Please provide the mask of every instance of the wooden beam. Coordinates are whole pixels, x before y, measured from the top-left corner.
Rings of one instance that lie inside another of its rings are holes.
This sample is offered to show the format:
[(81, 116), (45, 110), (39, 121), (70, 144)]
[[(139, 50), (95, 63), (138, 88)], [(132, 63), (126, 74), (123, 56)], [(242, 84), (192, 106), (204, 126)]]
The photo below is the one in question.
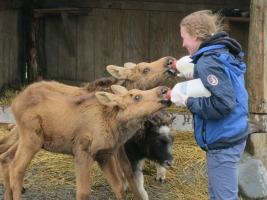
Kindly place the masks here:
[[(239, 2), (234, 3), (230, 0), (226, 1), (218, 1), (218, 3), (214, 2), (207, 4), (206, 1), (197, 0), (193, 1), (191, 0), (190, 3), (180, 3), (176, 0), (170, 1), (166, 1), (162, 0), (162, 2), (156, 1), (158, 2), (149, 1), (151, 2), (139, 1), (133, 1), (111, 0), (92, 0), (88, 1), (74, 0), (48, 0), (42, 1), (38, 0), (34, 0), (33, 4), (40, 5), (45, 8), (53, 7), (57, 8), (64, 7), (89, 8), (124, 9), (152, 10), (173, 11), (188, 11), (188, 8), (191, 12), (202, 9), (207, 9), (218, 10), (223, 8), (236, 7), (242, 9), (249, 10), (249, 1), (247, 0), (241, 3)], [(25, 1), (23, 0), (0, 0), (0, 10), (15, 8), (19, 8), (24, 7)]]
[(225, 8), (229, 8), (229, 6), (237, 7), (240, 9), (249, 10), (249, 4), (235, 4), (229, 1), (227, 3), (219, 1), (216, 3), (208, 4), (203, 1), (192, 1), (188, 4), (184, 3), (179, 3), (179, 1), (171, 1), (167, 2), (165, 1), (159, 2), (155, 2), (149, 1), (151, 2), (139, 1), (131, 1), (109, 0), (110, 1), (104, 0), (100, 0), (80, 1), (76, 0), (76, 1), (71, 0), (59, 1), (48, 0), (41, 4), (45, 7), (50, 7), (59, 8), (63, 6), (66, 7), (92, 8), (111, 9), (135, 10), (145, 10), (162, 11), (185, 12), (191, 12), (203, 9), (219, 10)]
[(24, 7), (25, 3), (24, 4), (24, 0), (0, 0), (0, 10), (11, 9), (21, 8)]
[(69, 14), (82, 15), (91, 15), (92, 8), (50, 8), (46, 9), (35, 9), (33, 10), (34, 14), (34, 17), (42, 17), (47, 15), (56, 14), (60, 14), (61, 16), (61, 12), (68, 12)]
[(71, 33), (72, 29), (72, 27), (69, 20), (68, 12), (64, 11), (61, 11), (61, 16), (62, 20), (65, 33), (66, 38), (66, 42), (69, 50), (69, 53), (71, 57), (75, 57), (76, 56), (75, 45), (74, 47), (75, 42), (74, 44), (74, 39)]
[(247, 72), (247, 87), (249, 94), (249, 109), (251, 113), (258, 114), (267, 114), (267, 15), (265, 14), (267, 7), (267, 0), (251, 0), (251, 8), (250, 21), (248, 53)]

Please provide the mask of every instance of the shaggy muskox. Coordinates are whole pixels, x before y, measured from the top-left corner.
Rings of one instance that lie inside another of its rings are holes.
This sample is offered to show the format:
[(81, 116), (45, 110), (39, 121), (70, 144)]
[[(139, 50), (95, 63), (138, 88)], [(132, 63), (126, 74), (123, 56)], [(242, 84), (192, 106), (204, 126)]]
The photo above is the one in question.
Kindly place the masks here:
[(157, 163), (157, 181), (161, 182), (161, 183), (165, 181), (165, 174), (166, 169), (173, 165), (174, 161), (172, 153), (173, 135), (170, 130), (170, 126), (172, 123), (175, 117), (171, 117), (165, 110), (160, 110), (155, 113), (149, 116), (145, 121), (144, 128), (142, 129), (124, 144), (126, 154), (128, 158), (131, 163), (134, 176), (138, 189), (143, 199), (148, 200), (148, 195), (144, 187), (144, 179), (142, 171), (144, 163), (146, 159), (154, 161)]

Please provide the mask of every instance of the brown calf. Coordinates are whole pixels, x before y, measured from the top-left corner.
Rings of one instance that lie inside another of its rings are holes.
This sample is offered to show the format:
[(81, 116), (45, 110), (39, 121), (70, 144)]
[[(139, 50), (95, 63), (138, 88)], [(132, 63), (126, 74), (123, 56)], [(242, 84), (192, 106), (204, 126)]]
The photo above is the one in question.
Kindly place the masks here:
[[(170, 73), (168, 73), (169, 66), (175, 58), (169, 57), (165, 57), (163, 58), (151, 63), (140, 63), (137, 65), (131, 66), (131, 68), (125, 68), (113, 66), (108, 66), (107, 69), (115, 78), (105, 78), (99, 79), (90, 83), (86, 86), (82, 88), (75, 87), (69, 86), (55, 82), (45, 82), (45, 81), (33, 84), (32, 87), (39, 88), (45, 88), (51, 91), (54, 91), (64, 96), (68, 96), (72, 98), (82, 95), (91, 91), (96, 91), (104, 88), (108, 88), (112, 84), (118, 84), (123, 85), (129, 88), (137, 87), (143, 89), (150, 88), (157, 85), (164, 80), (169, 77), (170, 77)], [(11, 160), (12, 156), (11, 152), (15, 153), (16, 149), (16, 145), (12, 146), (12, 144), (16, 144), (18, 139), (17, 129), (16, 126), (11, 130), (11, 134), (9, 134), (0, 138), (0, 150), (1, 156), (6, 162), (8, 157)], [(137, 190), (135, 185), (133, 185), (132, 173), (129, 170), (130, 166), (126, 156), (123, 148), (119, 151), (120, 157), (119, 162), (121, 163), (123, 171), (127, 178), (135, 195), (138, 199), (140, 196), (136, 194)]]
[[(175, 60), (173, 57), (168, 56), (160, 59), (156, 61), (149, 63), (143, 62), (138, 64), (128, 63), (125, 64), (125, 67), (120, 67), (112, 65), (107, 66), (107, 71), (114, 77), (101, 78), (89, 83), (83, 87), (76, 87), (67, 85), (52, 81), (51, 82), (45, 81), (38, 82), (32, 85), (32, 87), (39, 88), (45, 88), (51, 91), (53, 91), (65, 96), (72, 98), (78, 97), (87, 93), (95, 91), (109, 90), (110, 86), (116, 84), (121, 85), (125, 87), (129, 90), (134, 88), (139, 89), (151, 89), (159, 85), (166, 79), (173, 75), (170, 70), (172, 62)], [(10, 131), (10, 134), (0, 137), (0, 154), (2, 154), (8, 150), (14, 150), (15, 148), (10, 147), (17, 142), (18, 136), (16, 127)]]
[[(35, 154), (42, 148), (48, 151), (73, 155), (75, 158), (76, 180), (77, 186), (77, 199), (89, 199), (90, 191), (90, 174), (93, 161), (96, 160), (99, 164), (118, 199), (123, 199), (122, 190), (122, 185), (118, 176), (113, 155), (117, 148), (127, 140), (141, 128), (146, 117), (160, 109), (170, 105), (170, 102), (166, 101), (166, 93), (168, 88), (163, 86), (144, 91), (134, 89), (129, 91), (121, 89), (121, 86), (115, 86), (120, 95), (113, 94), (105, 92), (97, 92), (95, 94), (88, 94), (75, 101), (69, 99), (59, 94), (43, 88), (37, 88), (29, 86), (26, 90), (19, 94), (12, 103), (12, 111), (17, 123), (16, 127), (19, 132), (18, 148), (14, 157), (11, 161), (6, 163), (6, 169), (4, 172), (5, 184), (5, 200), (11, 199), (20, 200), (24, 174), (27, 167)], [(108, 165), (114, 166), (113, 168), (107, 167)]]

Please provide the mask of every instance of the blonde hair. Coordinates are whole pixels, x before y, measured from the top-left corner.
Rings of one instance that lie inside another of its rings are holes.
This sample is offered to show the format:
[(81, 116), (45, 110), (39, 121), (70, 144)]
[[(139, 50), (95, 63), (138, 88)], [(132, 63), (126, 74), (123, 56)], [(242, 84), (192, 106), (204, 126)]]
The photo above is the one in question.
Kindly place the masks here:
[(187, 33), (191, 35), (192, 36), (196, 36), (202, 40), (204, 40), (208, 38), (219, 31), (223, 30), (224, 26), (222, 23), (222, 19), (219, 14), (213, 14), (211, 10), (201, 10), (190, 14), (181, 20), (180, 26), (184, 26), (187, 32)]

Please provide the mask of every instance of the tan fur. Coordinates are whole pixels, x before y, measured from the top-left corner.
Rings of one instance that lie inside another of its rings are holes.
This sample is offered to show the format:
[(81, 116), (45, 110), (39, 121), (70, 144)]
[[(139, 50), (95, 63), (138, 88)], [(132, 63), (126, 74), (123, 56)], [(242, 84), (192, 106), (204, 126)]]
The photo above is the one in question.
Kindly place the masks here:
[[(101, 90), (109, 88), (111, 84), (119, 84), (128, 86), (128, 88), (138, 87), (142, 89), (151, 88), (164, 80), (170, 76), (166, 71), (169, 69), (169, 65), (174, 59), (171, 57), (165, 57), (163, 58), (151, 63), (141, 63), (136, 65), (135, 67), (131, 66), (131, 68), (126, 70), (122, 67), (118, 67), (112, 66), (112, 70), (119, 71), (123, 76), (116, 75), (116, 79), (111, 77), (99, 79), (90, 83), (86, 86), (82, 88), (75, 87), (69, 86), (55, 82), (45, 82), (45, 81), (33, 84), (35, 88), (45, 88), (49, 90), (71, 98), (81, 99), (79, 97), (84, 94), (93, 91)], [(129, 162), (126, 156), (125, 160), (121, 155), (119, 162), (123, 167), (124, 173), (129, 180), (128, 180), (134, 193), (135, 197), (139, 198), (140, 197), (132, 176), (132, 174), (129, 170), (130, 166)], [(8, 152), (14, 152), (14, 147), (10, 148), (11, 144), (16, 144), (16, 139), (18, 138), (15, 134), (11, 134), (9, 138), (10, 142), (2, 144), (1, 145), (1, 141), (7, 141), (7, 137), (3, 138), (0, 138), (0, 151), (2, 160), (6, 161), (5, 157), (8, 155)], [(120, 154), (125, 155), (123, 145), (121, 145)], [(11, 131), (11, 133), (16, 133), (16, 131)], [(134, 77), (139, 77), (139, 80)], [(82, 97), (87, 99), (88, 97)], [(12, 148), (9, 150), (7, 149)], [(3, 154), (1, 153), (6, 152)], [(9, 157), (12, 158), (12, 156)]]
[(15, 124), (13, 123), (9, 124), (8, 125), (7, 127), (9, 131), (15, 127)]
[[(143, 122), (147, 116), (166, 106), (167, 105), (160, 102), (165, 96), (167, 89), (166, 87), (158, 87), (149, 91), (132, 90), (123, 95), (117, 95), (104, 92), (97, 92), (96, 97), (92, 94), (86, 94), (91, 97), (83, 101), (73, 101), (59, 94), (43, 88), (36, 88), (35, 85), (31, 85), (16, 97), (12, 104), (12, 111), (17, 123), (16, 127), (20, 135), (18, 147), (15, 156), (11, 162), (1, 162), (3, 169), (5, 181), (5, 199), (21, 199), (21, 193), (24, 174), (26, 169), (33, 157), (41, 148), (53, 152), (69, 154), (75, 157), (76, 178), (77, 186), (77, 199), (89, 199), (90, 189), (90, 173), (93, 160), (97, 160), (113, 189), (115, 194), (118, 199), (123, 199), (122, 193), (122, 185), (116, 167), (115, 159), (113, 155), (117, 148), (142, 127)], [(114, 167), (107, 167), (109, 164)]]
[[(58, 93), (66, 97), (79, 99), (79, 96), (92, 92), (103, 90), (110, 91), (110, 86), (116, 84), (124, 86), (128, 89), (134, 89), (132, 88), (141, 89), (152, 89), (158, 85), (171, 75), (165, 72), (170, 68), (170, 64), (175, 59), (169, 56), (160, 59), (151, 63), (147, 63), (143, 62), (138, 64), (133, 67), (127, 68), (110, 65), (107, 68), (108, 70), (114, 77), (101, 78), (89, 83), (83, 87), (76, 87), (67, 85), (53, 81), (41, 81), (33, 84), (31, 87), (36, 88), (44, 88)], [(7, 136), (0, 137), (0, 155), (6, 151), (10, 148), (13, 143), (13, 139), (19, 136), (11, 136), (5, 135)], [(11, 134), (15, 134), (17, 132), (12, 130)], [(15, 125), (10, 125), (11, 130)], [(10, 138), (11, 142), (5, 142)]]

